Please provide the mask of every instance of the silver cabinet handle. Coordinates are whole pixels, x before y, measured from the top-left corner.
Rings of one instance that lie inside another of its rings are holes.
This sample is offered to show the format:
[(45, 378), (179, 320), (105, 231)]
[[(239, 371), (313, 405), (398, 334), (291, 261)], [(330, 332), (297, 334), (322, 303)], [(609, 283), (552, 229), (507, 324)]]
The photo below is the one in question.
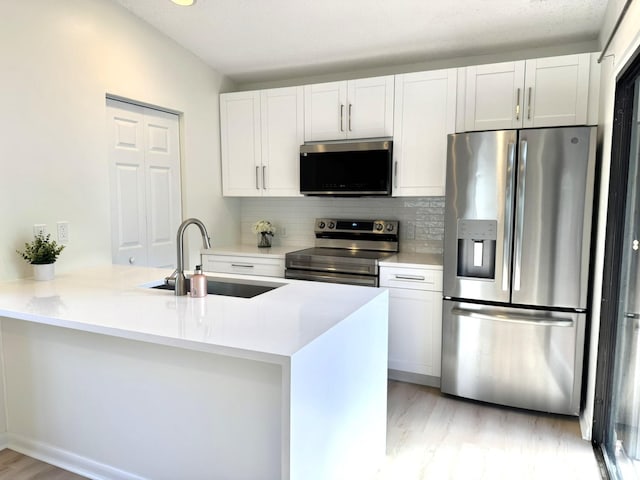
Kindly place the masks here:
[[(513, 236), (513, 203), (510, 201), (505, 201), (504, 221), (503, 252), (502, 281), (502, 291), (509, 291), (511, 258), (509, 254), (511, 247)], [(506, 182), (505, 193), (505, 198), (510, 200), (513, 196), (513, 176), (515, 160), (515, 143), (508, 143), (508, 149), (507, 166), (505, 184)]]
[(344, 127), (343, 123), (344, 115), (344, 104), (341, 104), (340, 107), (340, 131), (343, 132), (344, 132)]
[(522, 89), (518, 88), (517, 91), (517, 95), (516, 114), (516, 120), (519, 120), (520, 118), (520, 90)]
[(396, 189), (398, 187), (398, 183), (397, 179), (398, 175), (398, 161), (395, 161), (394, 164), (394, 185)]
[(531, 118), (531, 103), (532, 91), (532, 87), (529, 87), (528, 91), (528, 95), (527, 110), (528, 108), (527, 119), (530, 120)]
[(512, 313), (506, 314), (499, 312), (494, 312), (490, 311), (482, 312), (460, 308), (453, 308), (450, 313), (455, 316), (484, 320), (497, 321), (542, 326), (573, 327), (574, 323), (573, 319), (562, 318), (554, 319), (550, 318), (534, 317)]
[(348, 131), (352, 131), (352, 105), (350, 102), (348, 110)]
[(255, 182), (256, 190), (259, 190), (259, 178), (258, 180), (259, 172), (259, 166), (256, 166), (255, 169)]
[(231, 265), (232, 267), (247, 268), (254, 268), (254, 265), (248, 264), (236, 264), (232, 263)]
[(426, 277), (425, 276), (415, 275), (401, 275), (395, 274), (397, 275), (394, 275), (396, 279), (400, 280), (421, 281), (425, 281)]
[(262, 169), (262, 183), (263, 189), (267, 190), (266, 183), (266, 179), (265, 181), (266, 175), (265, 177), (266, 166), (263, 166)]
[(527, 140), (522, 140), (520, 144), (520, 159), (518, 176), (517, 195), (516, 206), (517, 204), (516, 219), (515, 236), (514, 255), (515, 259), (514, 264), (514, 280), (513, 291), (519, 291), (521, 286), (522, 243), (523, 241), (524, 215), (525, 190), (526, 182), (527, 144)]

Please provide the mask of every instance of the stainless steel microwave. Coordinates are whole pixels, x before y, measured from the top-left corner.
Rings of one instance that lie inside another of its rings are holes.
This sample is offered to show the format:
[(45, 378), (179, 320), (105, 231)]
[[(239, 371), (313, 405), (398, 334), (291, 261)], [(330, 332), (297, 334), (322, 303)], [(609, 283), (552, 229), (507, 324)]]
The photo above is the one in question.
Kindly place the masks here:
[(300, 147), (300, 192), (305, 195), (316, 196), (390, 196), (392, 188), (392, 141), (388, 139), (375, 139), (377, 140), (321, 143), (306, 143)]

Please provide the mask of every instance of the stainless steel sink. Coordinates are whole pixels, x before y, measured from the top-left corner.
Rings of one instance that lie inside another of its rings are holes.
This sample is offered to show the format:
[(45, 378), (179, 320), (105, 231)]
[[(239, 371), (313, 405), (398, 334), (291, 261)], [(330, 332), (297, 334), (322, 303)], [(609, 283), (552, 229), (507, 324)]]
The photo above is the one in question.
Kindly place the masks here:
[[(284, 285), (284, 284), (273, 282), (265, 282), (236, 279), (218, 280), (208, 279), (207, 284), (208, 294), (238, 297), (243, 298), (251, 298), (267, 292)], [(175, 284), (171, 283), (162, 283), (162, 284), (150, 287), (155, 289), (175, 291)], [(187, 291), (190, 291), (190, 282), (186, 281)]]

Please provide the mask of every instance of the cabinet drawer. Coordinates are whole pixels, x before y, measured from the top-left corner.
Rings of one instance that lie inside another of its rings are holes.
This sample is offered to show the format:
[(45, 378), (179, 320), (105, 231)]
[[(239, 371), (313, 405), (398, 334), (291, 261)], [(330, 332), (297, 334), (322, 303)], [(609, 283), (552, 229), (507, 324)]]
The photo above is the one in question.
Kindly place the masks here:
[(391, 287), (418, 290), (437, 291), (442, 292), (442, 271), (433, 269), (423, 268), (387, 267), (380, 267), (380, 287)]
[(264, 258), (241, 256), (213, 255), (202, 255), (203, 270), (207, 272), (230, 273), (239, 274), (269, 276), (284, 278), (284, 259)]

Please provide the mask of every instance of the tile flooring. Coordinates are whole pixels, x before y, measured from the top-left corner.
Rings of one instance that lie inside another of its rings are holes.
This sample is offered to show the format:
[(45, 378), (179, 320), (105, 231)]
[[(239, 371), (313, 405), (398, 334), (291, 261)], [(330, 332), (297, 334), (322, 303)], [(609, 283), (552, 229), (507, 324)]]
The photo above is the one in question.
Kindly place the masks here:
[[(499, 407), (442, 395), (438, 389), (391, 381), (389, 387), (387, 456), (375, 480), (482, 480), (486, 479), (497, 480), (598, 480), (602, 478), (590, 443), (581, 439), (578, 422), (575, 418), (527, 412)], [(9, 450), (2, 450), (0, 454), (0, 480), (83, 480), (79, 476)]]

